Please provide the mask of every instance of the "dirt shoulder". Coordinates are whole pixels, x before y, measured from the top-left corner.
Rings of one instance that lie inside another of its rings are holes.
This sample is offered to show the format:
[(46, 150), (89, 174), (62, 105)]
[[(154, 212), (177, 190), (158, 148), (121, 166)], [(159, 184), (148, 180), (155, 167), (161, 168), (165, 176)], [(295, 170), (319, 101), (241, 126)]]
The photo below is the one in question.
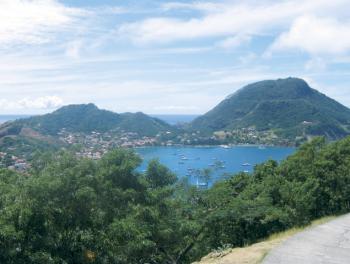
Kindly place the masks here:
[(292, 236), (311, 227), (317, 226), (324, 223), (328, 222), (334, 219), (336, 217), (327, 217), (315, 221), (310, 225), (306, 227), (300, 228), (295, 228), (281, 233), (275, 234), (270, 237), (266, 240), (243, 248), (236, 248), (213, 252), (208, 255), (204, 257), (198, 262), (192, 264), (257, 264), (261, 263), (264, 258), (270, 251), (278, 246), (283, 242)]

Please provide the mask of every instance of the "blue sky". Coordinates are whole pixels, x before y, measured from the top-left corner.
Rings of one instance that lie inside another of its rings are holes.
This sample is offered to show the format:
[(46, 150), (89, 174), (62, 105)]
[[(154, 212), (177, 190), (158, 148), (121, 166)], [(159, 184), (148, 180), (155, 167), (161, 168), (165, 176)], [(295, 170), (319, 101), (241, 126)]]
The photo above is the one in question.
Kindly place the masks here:
[(200, 114), (209, 110), (227, 96), (243, 86), (255, 81), (293, 76), (303, 78), (314, 88), (350, 107), (350, 0), (287, 0), (283, 1), (267, 0), (166, 1), (144, 0), (1, 0), (0, 8), (0, 114), (32, 114), (45, 113), (67, 104), (92, 102), (103, 108), (119, 112), (140, 111), (151, 114)]

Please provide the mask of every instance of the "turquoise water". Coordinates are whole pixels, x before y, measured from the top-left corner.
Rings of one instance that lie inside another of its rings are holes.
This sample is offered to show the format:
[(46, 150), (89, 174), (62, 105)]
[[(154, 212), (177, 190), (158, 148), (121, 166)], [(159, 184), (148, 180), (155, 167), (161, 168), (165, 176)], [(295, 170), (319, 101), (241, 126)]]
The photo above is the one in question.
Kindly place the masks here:
[(149, 161), (158, 158), (160, 162), (169, 168), (180, 177), (188, 177), (191, 183), (198, 183), (198, 177), (195, 170), (209, 168), (212, 170), (212, 182), (222, 178), (230, 174), (244, 171), (247, 172), (252, 172), (254, 165), (261, 163), (269, 159), (280, 161), (284, 159), (295, 151), (295, 148), (281, 147), (269, 147), (263, 148), (255, 146), (238, 146), (229, 148), (215, 147), (153, 147), (137, 148), (136, 151), (144, 159), (140, 170), (145, 170)]

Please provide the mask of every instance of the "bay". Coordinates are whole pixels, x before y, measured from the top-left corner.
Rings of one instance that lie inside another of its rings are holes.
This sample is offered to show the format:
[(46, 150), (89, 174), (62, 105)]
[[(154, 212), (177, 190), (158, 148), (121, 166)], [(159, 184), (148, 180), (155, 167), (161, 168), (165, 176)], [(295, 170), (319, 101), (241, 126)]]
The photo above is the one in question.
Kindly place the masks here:
[(217, 146), (213, 147), (147, 147), (134, 149), (142, 157), (143, 161), (140, 170), (146, 170), (148, 162), (154, 159), (158, 159), (162, 164), (166, 166), (180, 178), (187, 177), (192, 184), (198, 184), (198, 175), (196, 172), (207, 168), (211, 169), (212, 173), (210, 184), (227, 176), (227, 174), (232, 174), (240, 172), (244, 172), (248, 173), (252, 172), (255, 165), (262, 163), (270, 159), (280, 161), (284, 159), (295, 152), (296, 148), (286, 147), (270, 147), (248, 146), (237, 146), (226, 148)]

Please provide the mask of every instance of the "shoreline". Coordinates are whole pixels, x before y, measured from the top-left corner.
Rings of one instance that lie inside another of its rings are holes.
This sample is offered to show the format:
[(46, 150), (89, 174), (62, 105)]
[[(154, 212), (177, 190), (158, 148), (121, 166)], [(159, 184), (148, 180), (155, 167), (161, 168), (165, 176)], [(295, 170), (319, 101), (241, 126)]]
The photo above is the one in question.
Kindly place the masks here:
[[(133, 149), (151, 148), (154, 147), (173, 148), (215, 148), (230, 149), (238, 147), (248, 147), (261, 148), (259, 147), (268, 148), (292, 148), (296, 149), (297, 148), (296, 146), (276, 145), (271, 145), (251, 144), (245, 144), (225, 145), (189, 145), (176, 144), (168, 146), (166, 145), (160, 145), (144, 146), (140, 146), (130, 147)], [(223, 147), (223, 146), (227, 146), (228, 147)]]

